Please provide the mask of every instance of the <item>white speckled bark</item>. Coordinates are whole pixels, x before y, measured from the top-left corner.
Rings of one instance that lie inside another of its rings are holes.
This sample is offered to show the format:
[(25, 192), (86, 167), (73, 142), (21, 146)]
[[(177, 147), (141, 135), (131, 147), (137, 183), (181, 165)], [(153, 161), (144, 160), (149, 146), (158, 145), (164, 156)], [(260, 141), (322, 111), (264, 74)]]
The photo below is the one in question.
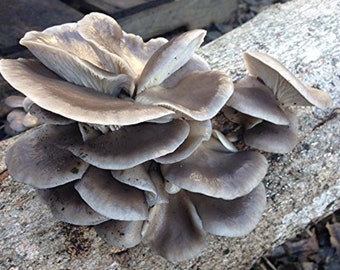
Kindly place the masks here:
[[(246, 237), (238, 239), (230, 239), (219, 237), (210, 237), (205, 251), (200, 257), (177, 265), (169, 263), (157, 256), (152, 255), (148, 248), (138, 247), (119, 253), (95, 237), (94, 230), (70, 226), (55, 221), (44, 205), (40, 203), (33, 190), (6, 177), (6, 172), (0, 173), (0, 268), (9, 269), (249, 269), (253, 262), (271, 248), (275, 247), (304, 227), (314, 218), (339, 207), (340, 189), (339, 154), (340, 140), (339, 109), (333, 110), (340, 104), (340, 0), (298, 0), (269, 8), (250, 22), (204, 47), (200, 52), (211, 64), (214, 69), (223, 69), (235, 79), (245, 72), (241, 57), (242, 51), (257, 50), (268, 52), (277, 58), (301, 79), (305, 83), (322, 89), (330, 93), (334, 99), (335, 107), (325, 111), (314, 109), (302, 109), (298, 111), (301, 127), (299, 131), (300, 142), (292, 153), (284, 155), (267, 155), (271, 165), (265, 180), (268, 196), (268, 206), (264, 216), (256, 230)], [(0, 161), (0, 172), (4, 170), (4, 163)], [(0, 143), (3, 149), (7, 142)]]

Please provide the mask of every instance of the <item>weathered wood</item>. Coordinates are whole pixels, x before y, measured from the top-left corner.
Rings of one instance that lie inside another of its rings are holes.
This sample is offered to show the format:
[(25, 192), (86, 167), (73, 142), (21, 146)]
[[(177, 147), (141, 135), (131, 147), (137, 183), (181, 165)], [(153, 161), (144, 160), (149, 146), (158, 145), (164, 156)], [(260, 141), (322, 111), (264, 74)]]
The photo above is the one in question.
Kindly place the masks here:
[[(206, 249), (200, 257), (180, 264), (171, 264), (158, 256), (154, 256), (148, 248), (140, 246), (120, 253), (96, 237), (92, 229), (71, 226), (55, 221), (48, 210), (35, 195), (34, 191), (25, 185), (20, 184), (7, 177), (6, 171), (0, 173), (0, 265), (6, 269), (239, 269), (249, 269), (253, 262), (270, 249), (280, 244), (286, 239), (293, 236), (314, 218), (340, 207), (340, 179), (339, 156), (340, 134), (339, 111), (333, 109), (340, 106), (340, 20), (340, 0), (298, 0), (269, 8), (250, 22), (226, 35), (200, 50), (201, 54), (210, 62), (214, 69), (223, 69), (235, 79), (240, 77), (245, 71), (241, 57), (244, 50), (259, 50), (268, 52), (276, 57), (306, 84), (316, 86), (330, 93), (334, 100), (334, 108), (325, 111), (309, 108), (297, 110), (300, 120), (299, 143), (292, 153), (281, 155), (267, 155), (271, 165), (265, 180), (268, 197), (268, 206), (263, 218), (255, 231), (243, 238), (232, 239), (210, 236)], [(4, 152), (0, 151), (1, 168), (4, 168), (3, 159)], [(10, 141), (0, 143), (3, 149)]]
[(233, 11), (235, 11), (237, 7), (237, 0), (197, 0), (185, 1), (181, 0), (179, 1), (174, 1), (150, 8), (144, 10), (134, 14), (122, 18), (118, 20), (124, 30), (130, 32), (141, 35), (143, 38), (147, 39), (176, 29), (181, 27), (185, 27), (189, 29), (206, 27), (213, 23), (219, 23), (227, 20)]

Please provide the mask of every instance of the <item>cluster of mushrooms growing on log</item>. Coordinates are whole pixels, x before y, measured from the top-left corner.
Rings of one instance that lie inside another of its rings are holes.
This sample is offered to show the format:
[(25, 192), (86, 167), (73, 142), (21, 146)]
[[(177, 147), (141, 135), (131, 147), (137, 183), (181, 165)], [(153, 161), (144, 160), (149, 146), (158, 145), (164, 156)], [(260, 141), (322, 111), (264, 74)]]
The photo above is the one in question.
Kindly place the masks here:
[(33, 31), (27, 33), (20, 41), (38, 59), (1, 60), (0, 70), (3, 77), (27, 98), (7, 100), (9, 105), (22, 108), (21, 116), (12, 118), (18, 127), (26, 120), (26, 127), (38, 126), (26, 132), (7, 150), (6, 163), (10, 175), (16, 180), (33, 186), (58, 220), (78, 225), (91, 225), (104, 240), (116, 247), (129, 248), (144, 242), (160, 255), (171, 261), (183, 261), (198, 255), (204, 249), (206, 233), (229, 237), (238, 237), (250, 233), (259, 221), (266, 206), (265, 188), (261, 182), (266, 175), (268, 164), (265, 157), (256, 150), (239, 151), (229, 139), (234, 137), (214, 129), (211, 120), (221, 110), (226, 118), (240, 128), (237, 138), (252, 148), (277, 153), (289, 152), (297, 144), (297, 121), (289, 106), (313, 105), (322, 108), (332, 105), (327, 93), (305, 86), (271, 56), (257, 52), (244, 53), (244, 59), (249, 74), (235, 84), (225, 73), (211, 70), (207, 62), (195, 53), (203, 41), (205, 30), (191, 30), (169, 41), (161, 37), (145, 42), (138, 36), (124, 32), (113, 18), (99, 13), (91, 13), (77, 22), (51, 27), (41, 32)]

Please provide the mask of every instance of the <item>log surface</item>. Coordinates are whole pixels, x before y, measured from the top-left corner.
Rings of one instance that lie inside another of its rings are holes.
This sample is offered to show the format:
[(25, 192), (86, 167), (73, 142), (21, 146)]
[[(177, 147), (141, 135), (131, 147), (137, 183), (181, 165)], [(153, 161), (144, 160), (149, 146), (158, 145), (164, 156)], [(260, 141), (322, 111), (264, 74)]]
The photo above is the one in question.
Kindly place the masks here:
[(75, 227), (56, 221), (36, 196), (32, 188), (14, 181), (7, 174), (4, 163), (5, 149), (15, 138), (0, 143), (0, 269), (248, 269), (261, 256), (301, 230), (312, 220), (340, 206), (340, 168), (339, 163), (340, 129), (339, 118), (340, 89), (340, 0), (299, 0), (271, 7), (246, 24), (204, 47), (199, 51), (214, 68), (223, 70), (237, 80), (246, 72), (242, 60), (242, 52), (252, 50), (268, 52), (278, 59), (299, 78), (306, 84), (323, 89), (333, 95), (334, 107), (324, 111), (313, 108), (299, 109), (299, 143), (291, 153), (283, 155), (267, 154), (270, 165), (265, 181), (268, 197), (268, 206), (263, 218), (256, 229), (246, 237), (234, 239), (210, 236), (205, 250), (201, 256), (192, 260), (178, 264), (169, 263), (160, 257), (153, 255), (149, 248), (140, 246), (124, 251), (116, 250), (99, 239), (91, 228)]

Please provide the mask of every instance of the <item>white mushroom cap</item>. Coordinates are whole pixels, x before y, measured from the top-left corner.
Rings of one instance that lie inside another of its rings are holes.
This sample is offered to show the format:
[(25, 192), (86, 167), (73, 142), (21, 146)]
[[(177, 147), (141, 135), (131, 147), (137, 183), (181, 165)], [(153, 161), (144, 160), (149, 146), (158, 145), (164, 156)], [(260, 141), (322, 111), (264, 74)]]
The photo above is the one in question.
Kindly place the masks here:
[(255, 227), (261, 218), (266, 206), (266, 197), (264, 185), (261, 183), (249, 193), (244, 196), (231, 200), (224, 200), (193, 193), (188, 193), (191, 200), (195, 206), (202, 221), (204, 230), (215, 235), (231, 237), (241, 237), (251, 232)]
[(194, 205), (192, 203), (188, 198), (184, 191), (169, 196), (169, 203), (165, 204), (158, 204), (151, 208), (148, 221), (146, 222), (142, 232), (143, 238), (142, 242), (148, 245), (159, 254), (170, 261), (175, 262), (186, 260), (198, 255), (204, 247), (205, 234), (202, 228), (202, 223)]
[(16, 180), (33, 186), (37, 188), (49, 188), (65, 184), (80, 178), (88, 167), (88, 164), (65, 149), (68, 145), (77, 141), (82, 141), (77, 125), (54, 126), (48, 125), (43, 125), (20, 137), (8, 150), (5, 159), (9, 174)]
[(179, 120), (174, 120), (166, 124), (143, 123), (131, 126), (125, 126), (116, 131), (104, 134), (94, 139), (90, 139), (83, 143), (75, 144), (69, 147), (70, 151), (75, 155), (80, 157), (87, 162), (99, 168), (111, 170), (118, 170), (131, 168), (137, 165), (175, 151), (184, 141), (187, 137), (189, 133), (189, 126), (185, 121)]
[(111, 245), (115, 247), (122, 248), (129, 248), (133, 247), (137, 245), (141, 242), (142, 238), (141, 233), (144, 221), (126, 221), (110, 220), (95, 226), (94, 227), (99, 236), (104, 240)]
[(22, 59), (16, 60), (0, 59), (0, 71), (3, 77), (15, 88), (29, 98), (40, 107), (47, 110), (73, 120), (86, 123), (105, 125), (130, 125), (162, 117), (168, 115), (174, 114), (174, 112), (164, 108), (157, 106), (137, 104), (133, 102), (112, 97), (95, 91), (91, 89), (74, 85), (62, 80), (38, 62), (34, 60), (26, 60)]
[(245, 131), (243, 135), (244, 141), (247, 145), (263, 151), (277, 153), (288, 153), (295, 147), (298, 142), (298, 129), (297, 118), (293, 113), (286, 110), (285, 112), (290, 121), (290, 125), (277, 125), (264, 121), (252, 128)]
[(95, 167), (91, 166), (79, 181), (75, 184), (75, 188), (86, 203), (98, 213), (111, 219), (120, 220), (125, 220), (129, 221), (134, 220), (145, 220), (148, 216), (148, 208), (142, 191), (121, 183), (112, 177), (110, 171), (106, 170), (102, 170)]
[(298, 105), (306, 106), (307, 105), (314, 105), (323, 109), (332, 105), (332, 100), (328, 94), (317, 89), (306, 86), (297, 79), (291, 72), (275, 59), (267, 54), (258, 52), (246, 52), (244, 55), (244, 60), (248, 71), (251, 76), (262, 79), (263, 83), (271, 89), (276, 97), (283, 106)]
[(264, 177), (267, 171), (268, 164), (264, 156), (258, 153), (250, 151), (246, 151), (233, 153), (229, 152), (216, 138), (212, 137), (209, 141), (203, 142), (197, 150), (188, 158), (179, 162), (172, 164), (165, 164), (160, 166), (164, 178), (178, 186), (189, 191), (203, 194), (208, 196), (230, 200), (246, 195), (258, 185)]
[(88, 205), (85, 203), (77, 192), (74, 187), (74, 182), (72, 182), (67, 184), (53, 188), (47, 189), (38, 189), (37, 191), (38, 193), (49, 207), (54, 217), (58, 220), (76, 225), (80, 225), (84, 226), (95, 225), (108, 220), (108, 218), (101, 215), (95, 211)]

